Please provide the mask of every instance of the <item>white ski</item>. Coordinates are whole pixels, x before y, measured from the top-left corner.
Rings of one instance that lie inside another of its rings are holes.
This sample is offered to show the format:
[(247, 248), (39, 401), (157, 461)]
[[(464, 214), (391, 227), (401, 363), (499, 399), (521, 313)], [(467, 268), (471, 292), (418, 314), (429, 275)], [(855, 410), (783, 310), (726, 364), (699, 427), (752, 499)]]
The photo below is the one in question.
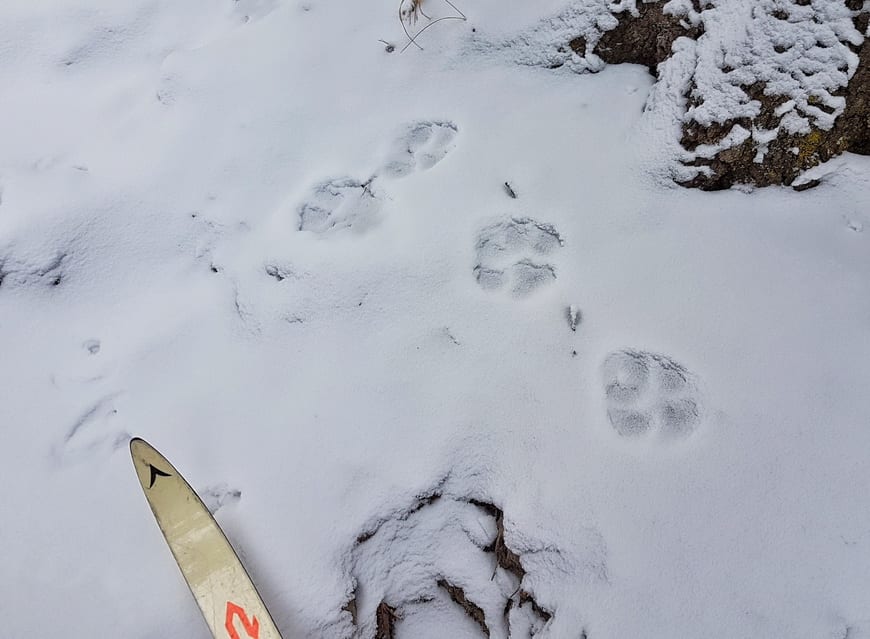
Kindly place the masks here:
[(197, 494), (172, 465), (148, 443), (138, 437), (130, 441), (131, 456), (139, 479), (151, 509), (175, 559), (215, 639), (282, 639), (260, 596), (225, 535)]

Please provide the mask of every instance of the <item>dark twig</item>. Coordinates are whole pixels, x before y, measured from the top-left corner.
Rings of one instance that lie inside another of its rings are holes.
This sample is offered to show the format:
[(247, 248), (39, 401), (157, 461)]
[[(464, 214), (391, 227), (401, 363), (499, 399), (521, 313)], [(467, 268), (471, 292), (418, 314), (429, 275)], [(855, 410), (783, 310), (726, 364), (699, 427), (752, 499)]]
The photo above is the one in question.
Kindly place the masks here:
[(424, 31), (441, 21), (454, 19), (458, 20), (467, 21), (465, 14), (450, 0), (444, 0), (449, 6), (459, 14), (458, 16), (446, 16), (433, 20), (421, 10), (418, 4), (417, 8), (423, 16), (430, 20), (430, 23), (412, 36), (409, 32), (402, 17), (402, 10), (405, 0), (400, 0), (399, 7), (399, 16), (402, 27), (409, 41), (401, 50), (400, 53), (404, 52), (413, 43), (419, 50), (423, 50), (422, 46), (415, 41)]
[(432, 21), (415, 34), (400, 52), (403, 52), (412, 44), (416, 45), (422, 51), (422, 47), (416, 42), (416, 38), (429, 28), (442, 21), (449, 20), (458, 20), (465, 21), (467, 18), (456, 16), (445, 16)]
[(409, 32), (405, 24), (402, 14), (402, 7), (404, 4), (405, 0), (400, 0), (398, 8), (398, 16), (404, 32), (409, 39), (409, 43), (402, 49), (402, 53), (412, 42), (422, 51), (422, 48), (414, 39)]
[(458, 8), (454, 3), (449, 0), (444, 0), (447, 4), (451, 6), (455, 11), (460, 14), (460, 15), (463, 20), (467, 20), (467, 18), (464, 13), (460, 10)]

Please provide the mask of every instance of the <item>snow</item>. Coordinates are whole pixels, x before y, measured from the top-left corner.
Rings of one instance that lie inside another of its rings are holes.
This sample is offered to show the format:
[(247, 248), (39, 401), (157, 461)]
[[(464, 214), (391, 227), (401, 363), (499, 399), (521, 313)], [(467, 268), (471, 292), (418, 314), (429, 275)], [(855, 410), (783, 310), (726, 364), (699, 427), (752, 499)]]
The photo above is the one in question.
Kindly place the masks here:
[(529, 3), (513, 12), (494, 0), (457, 5), (469, 19), (439, 22), (407, 50), (395, 6), (311, 1), (67, 0), (5, 4), (0, 11), (0, 354), (3, 573), (0, 596), (8, 636), (206, 637), (205, 627), (143, 500), (126, 448), (130, 435), (144, 436), (170, 458), (205, 497), (249, 569), (285, 637), (349, 637), (353, 629), (344, 605), (358, 587), (360, 624), (370, 634), (379, 597), (403, 609), (396, 636), (481, 637), (482, 632), (437, 582), (456, 584), (487, 613), (493, 637), (506, 636), (500, 610), (519, 584), (483, 550), (497, 531), (492, 516), (472, 502), (492, 503), (504, 512), (505, 539), (524, 564), (523, 588), (553, 617), (546, 625), (525, 606), (510, 613), (514, 628), (540, 628), (541, 637), (869, 637), (866, 586), (870, 565), (869, 463), (870, 298), (867, 294), (870, 161), (848, 153), (816, 171), (822, 186), (802, 193), (780, 188), (706, 193), (678, 188), (667, 180), (682, 108), (666, 91), (693, 69), (702, 43), (679, 42), (657, 85), (643, 67), (606, 67), (593, 76), (521, 63), (540, 42), (556, 40), (567, 2)]
[[(752, 118), (760, 112), (758, 102), (750, 100), (744, 88), (756, 82), (765, 82), (765, 94), (794, 100), (802, 117), (788, 121), (788, 133), (808, 133), (810, 124), (828, 130), (845, 107), (845, 99), (835, 93), (845, 86), (857, 67), (858, 57), (847, 45), (860, 45), (864, 39), (852, 23), (852, 12), (842, 2), (825, 1), (803, 4), (780, 0), (768, 0), (764, 2), (722, 2), (700, 14), (706, 30), (700, 41), (698, 71), (695, 75), (695, 93), (702, 104), (689, 110), (687, 118), (706, 125), (738, 118)], [(707, 39), (716, 40), (715, 45), (703, 41)]]
[[(857, 13), (838, 0), (706, 0), (702, 2), (670, 0), (661, 7), (664, 14), (679, 17), (683, 26), (701, 28), (699, 39), (677, 38), (671, 57), (658, 65), (657, 74), (670, 109), (679, 109), (682, 123), (697, 123), (705, 127), (732, 122), (732, 128), (715, 145), (704, 145), (691, 152), (674, 153), (672, 176), (687, 182), (707, 168), (685, 166), (745, 142), (746, 129), (735, 121), (756, 119), (762, 112), (762, 104), (751, 96), (748, 88), (762, 82), (765, 96), (787, 103), (775, 108), (776, 125), (753, 136), (759, 148), (757, 161), (762, 162), (768, 143), (780, 133), (807, 135), (815, 127), (828, 131), (845, 109), (845, 99), (841, 94), (858, 67), (858, 57), (852, 48), (861, 45), (865, 37), (852, 22)], [(605, 64), (593, 50), (604, 33), (616, 27), (619, 14), (639, 15), (638, 0), (586, 0), (571, 3), (515, 35), (503, 36), (487, 31), (488, 39), (471, 47), (478, 52), (500, 51), (502, 57), (533, 66), (562, 67), (577, 72), (599, 72)], [(579, 35), (586, 45), (583, 56), (566, 44)], [(680, 137), (678, 128), (666, 145), (675, 150)], [(691, 96), (693, 103), (686, 106), (684, 97)]]
[[(828, 131), (845, 109), (846, 101), (840, 94), (854, 74), (858, 63), (858, 57), (849, 46), (859, 46), (864, 38), (851, 21), (855, 13), (838, 0), (815, 0), (811, 2), (794, 2), (790, 0), (709, 2), (696, 21), (704, 27), (704, 34), (697, 40), (695, 66), (688, 89), (696, 103), (687, 109), (683, 120), (707, 126), (743, 119), (753, 120), (762, 113), (761, 103), (751, 96), (747, 88), (763, 82), (765, 96), (782, 100), (790, 106), (781, 105), (775, 109), (776, 125), (752, 135), (759, 148), (756, 162), (762, 162), (768, 143), (780, 133), (807, 135), (815, 127)], [(729, 132), (715, 145), (704, 145), (684, 158), (690, 162), (695, 158), (708, 158), (714, 153), (737, 146), (746, 140), (745, 128), (735, 123)]]

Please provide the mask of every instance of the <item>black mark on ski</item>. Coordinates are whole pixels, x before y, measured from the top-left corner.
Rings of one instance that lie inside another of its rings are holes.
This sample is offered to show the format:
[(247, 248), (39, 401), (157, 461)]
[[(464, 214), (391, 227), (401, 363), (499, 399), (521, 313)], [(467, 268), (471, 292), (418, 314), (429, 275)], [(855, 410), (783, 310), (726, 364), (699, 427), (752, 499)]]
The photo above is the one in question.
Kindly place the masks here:
[(168, 477), (171, 475), (165, 472), (158, 469), (153, 465), (149, 463), (150, 473), (149, 489), (152, 488), (158, 476), (164, 477)]

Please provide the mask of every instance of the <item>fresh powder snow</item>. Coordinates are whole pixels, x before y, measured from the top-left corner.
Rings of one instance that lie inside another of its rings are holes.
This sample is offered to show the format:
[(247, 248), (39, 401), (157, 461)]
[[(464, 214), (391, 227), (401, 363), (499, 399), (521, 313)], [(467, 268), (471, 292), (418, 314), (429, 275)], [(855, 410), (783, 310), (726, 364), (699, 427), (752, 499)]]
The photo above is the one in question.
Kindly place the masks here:
[[(686, 158), (678, 143), (681, 124), (750, 117), (756, 107), (717, 59), (774, 84), (787, 96), (777, 128), (829, 127), (843, 107), (838, 94), (857, 64), (845, 41), (862, 42), (840, 2), (812, 0), (825, 22), (798, 15), (780, 30), (754, 12), (776, 0), (704, 2), (705, 38), (678, 40), (656, 79), (641, 65), (610, 65), (557, 46), (581, 32), (592, 42), (639, 2), (427, 0), (417, 22), (401, 24), (396, 4), (326, 0), (34, 0), (0, 5), (0, 466), (5, 484), (0, 504), (0, 601), (5, 637), (208, 637), (206, 628), (142, 497), (126, 446), (131, 436), (143, 436), (164, 453), (198, 490), (235, 546), (286, 639), (372, 637), (385, 610), (398, 637), (717, 638), (868, 639), (870, 628), (870, 158), (846, 154), (810, 172), (823, 184), (802, 194), (781, 186), (707, 193), (675, 186)], [(735, 127), (722, 144), (771, 139), (776, 132)], [(693, 25), (702, 21), (695, 3), (671, 0), (667, 10)], [(802, 64), (777, 52), (779, 42), (806, 43)], [(704, 99), (687, 108), (687, 86)]]

